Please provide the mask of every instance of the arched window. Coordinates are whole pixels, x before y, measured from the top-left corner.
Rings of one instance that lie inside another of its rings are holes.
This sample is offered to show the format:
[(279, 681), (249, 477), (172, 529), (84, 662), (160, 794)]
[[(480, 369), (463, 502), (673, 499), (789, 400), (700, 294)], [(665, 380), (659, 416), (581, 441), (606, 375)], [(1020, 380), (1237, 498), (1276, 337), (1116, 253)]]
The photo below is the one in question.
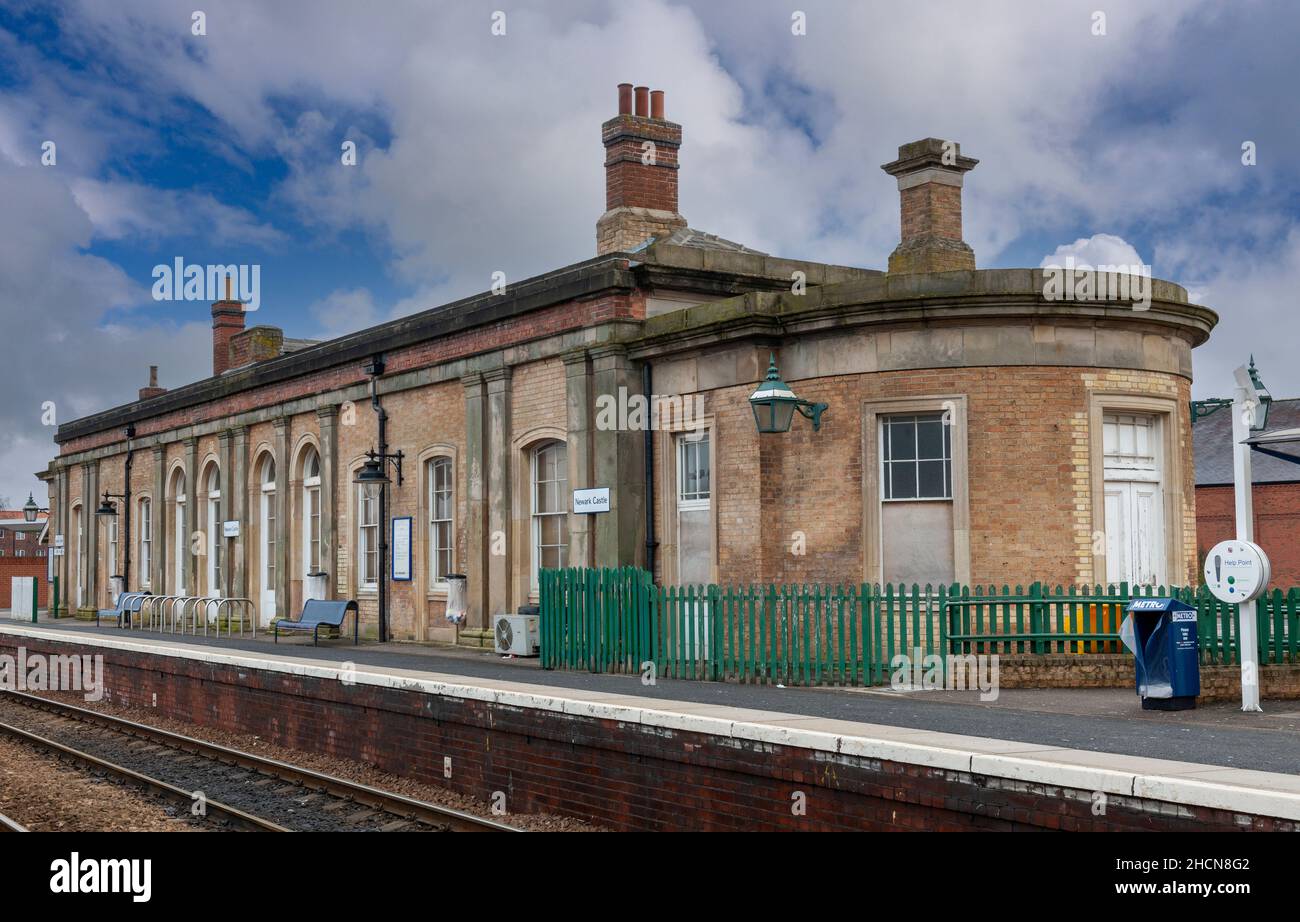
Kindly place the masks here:
[(207, 496), (207, 581), (208, 595), (216, 597), (222, 596), (222, 570), (224, 542), (219, 469), (215, 463), (209, 466), (206, 486)]
[(302, 494), (303, 556), (303, 576), (321, 572), (320, 547), (320, 517), (321, 489), (320, 460), (316, 449), (308, 447), (303, 462)]
[(151, 579), (152, 545), (152, 532), (151, 499), (146, 497), (140, 499), (138, 506), (139, 512), (139, 527), (138, 584), (142, 587), (150, 587)]
[(274, 458), (268, 454), (263, 457), (259, 472), (260, 498), (259, 530), (260, 534), (261, 607), (263, 623), (268, 623), (276, 615), (276, 538), (277, 518), (276, 495), (276, 470)]
[(428, 502), (429, 528), (428, 537), (429, 559), (428, 572), (430, 585), (443, 585), (454, 566), (453, 489), (453, 467), (451, 457), (436, 457), (426, 462), (426, 478), (428, 486)]
[(186, 566), (188, 547), (188, 537), (186, 531), (186, 517), (185, 513), (187, 501), (185, 475), (179, 468), (174, 474), (172, 491), (173, 501), (173, 581), (175, 594), (183, 596), (186, 592)]
[(110, 580), (114, 576), (122, 575), (118, 567), (119, 556), (118, 552), (119, 538), (119, 515), (114, 515), (107, 518), (107, 575)]
[(531, 472), (532, 492), (531, 512), (532, 528), (532, 586), (537, 587), (537, 573), (540, 568), (561, 568), (567, 566), (568, 534), (568, 509), (567, 448), (563, 442), (550, 442), (533, 451)]
[(82, 541), (84, 528), (83, 509), (80, 505), (73, 507), (72, 516), (74, 533), (72, 542), (73, 552), (75, 556), (74, 565), (75, 594), (77, 608), (85, 607), (85, 578), (84, 561), (85, 557), (82, 547)]
[(359, 589), (377, 589), (379, 574), (379, 494), (377, 490), (373, 498), (368, 496), (366, 486), (357, 485), (357, 524), (358, 534), (357, 549), (358, 571), (357, 577)]

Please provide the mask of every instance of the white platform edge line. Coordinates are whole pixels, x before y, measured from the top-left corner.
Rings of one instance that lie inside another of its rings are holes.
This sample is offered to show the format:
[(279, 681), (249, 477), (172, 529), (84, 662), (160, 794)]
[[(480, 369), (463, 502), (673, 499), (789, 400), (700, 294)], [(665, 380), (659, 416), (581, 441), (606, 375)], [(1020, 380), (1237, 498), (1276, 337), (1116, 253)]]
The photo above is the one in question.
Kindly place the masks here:
[[(718, 705), (735, 714), (736, 719), (673, 712), (670, 700), (653, 699), (660, 707), (636, 707), (609, 701), (588, 701), (558, 693), (555, 687), (482, 679), (483, 685), (466, 684), (467, 677), (376, 667), (384, 671), (352, 670), (352, 683), (399, 689), (580, 716), (587, 716), (686, 732), (697, 732), (758, 742), (996, 777), (1014, 781), (1077, 789), (1300, 821), (1300, 794), (1203, 780), (1178, 772), (1162, 774), (1035, 759), (1026, 755), (1002, 755), (959, 749), (959, 734), (937, 733), (935, 746), (922, 742), (930, 731), (899, 727), (911, 740), (891, 740), (876, 736), (831, 733), (746, 721), (745, 717), (764, 712)], [(0, 623), (0, 634), (193, 660), (223, 665), (340, 681), (341, 665), (319, 660), (270, 659), (245, 651), (220, 650), (167, 640), (153, 641), (121, 639), (63, 630)], [(1205, 764), (1196, 766), (1198, 771), (1232, 769)], [(808, 719), (810, 715), (786, 714), (781, 719)], [(1128, 756), (1109, 753), (1121, 766)], [(1287, 782), (1293, 776), (1265, 772)], [(973, 736), (972, 740), (1015, 743)], [(1067, 750), (1043, 746), (1058, 754)]]

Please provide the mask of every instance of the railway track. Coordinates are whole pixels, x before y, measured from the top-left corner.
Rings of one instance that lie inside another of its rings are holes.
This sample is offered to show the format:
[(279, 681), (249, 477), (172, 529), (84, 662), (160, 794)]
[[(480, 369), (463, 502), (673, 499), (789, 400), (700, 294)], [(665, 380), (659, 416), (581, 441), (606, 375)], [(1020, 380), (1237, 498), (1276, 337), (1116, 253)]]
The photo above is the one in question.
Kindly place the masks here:
[(25, 827), (13, 820), (3, 814), (0, 814), (0, 832), (25, 832), (29, 831)]
[(269, 831), (517, 831), (515, 827), (283, 762), (95, 711), (25, 693), (7, 691), (0, 695), (0, 732), (96, 772), (123, 779), (183, 805), (187, 811), (201, 798), (207, 819), (223, 827)]

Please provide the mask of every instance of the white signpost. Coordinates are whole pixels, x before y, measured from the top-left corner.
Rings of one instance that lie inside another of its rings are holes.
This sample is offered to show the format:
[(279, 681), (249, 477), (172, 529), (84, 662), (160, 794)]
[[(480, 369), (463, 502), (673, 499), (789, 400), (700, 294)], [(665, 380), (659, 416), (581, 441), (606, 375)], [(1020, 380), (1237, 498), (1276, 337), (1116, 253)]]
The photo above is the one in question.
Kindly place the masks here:
[[(1253, 542), (1253, 520), (1251, 446), (1246, 443), (1256, 422), (1260, 400), (1246, 366), (1236, 369), (1232, 424), (1236, 534), (1236, 542), (1223, 542), (1210, 552), (1206, 562), (1207, 585), (1218, 552), (1220, 584), (1233, 588), (1238, 575), (1252, 581), (1253, 593), (1239, 602), (1240, 631), (1238, 641), (1241, 665), (1242, 711), (1262, 711), (1259, 701), (1259, 665), (1255, 599), (1266, 587), (1270, 572), (1266, 555)], [(1223, 572), (1224, 558), (1231, 558), (1230, 573)], [(1234, 576), (1234, 584), (1225, 582), (1229, 575)], [(1211, 586), (1211, 591), (1219, 598), (1224, 598)], [(1225, 546), (1234, 547), (1231, 553)]]

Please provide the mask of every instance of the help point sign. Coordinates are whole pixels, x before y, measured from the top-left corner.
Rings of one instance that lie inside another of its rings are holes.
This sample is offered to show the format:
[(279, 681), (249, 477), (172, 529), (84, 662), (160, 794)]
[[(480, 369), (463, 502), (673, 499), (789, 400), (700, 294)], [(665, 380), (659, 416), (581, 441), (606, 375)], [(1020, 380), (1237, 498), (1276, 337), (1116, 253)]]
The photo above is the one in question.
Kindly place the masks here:
[(1206, 555), (1204, 567), (1204, 582), (1215, 597), (1222, 601), (1233, 603), (1249, 602), (1262, 594), (1267, 587), (1271, 576), (1271, 565), (1265, 552), (1256, 543), (1235, 539), (1217, 543)]

